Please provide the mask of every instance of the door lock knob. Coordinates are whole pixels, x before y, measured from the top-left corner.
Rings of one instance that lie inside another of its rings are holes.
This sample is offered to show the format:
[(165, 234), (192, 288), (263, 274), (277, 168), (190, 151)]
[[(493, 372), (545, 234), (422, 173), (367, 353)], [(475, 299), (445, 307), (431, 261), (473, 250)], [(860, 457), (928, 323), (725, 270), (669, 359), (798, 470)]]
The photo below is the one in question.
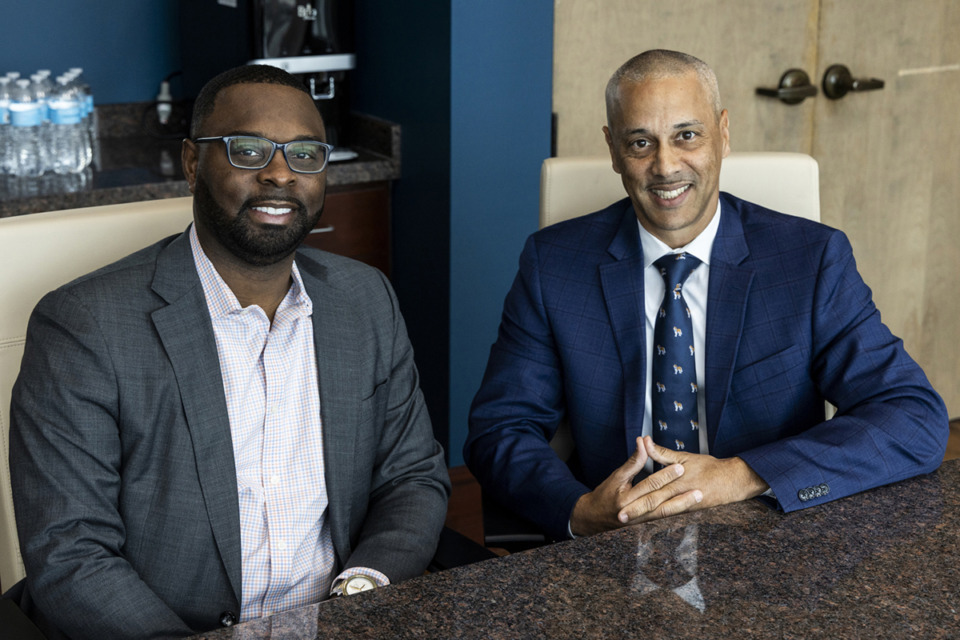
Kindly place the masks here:
[(835, 100), (842, 98), (850, 91), (866, 91), (883, 89), (885, 82), (880, 79), (873, 78), (855, 79), (845, 65), (839, 64), (829, 66), (823, 77), (822, 88), (827, 98)]

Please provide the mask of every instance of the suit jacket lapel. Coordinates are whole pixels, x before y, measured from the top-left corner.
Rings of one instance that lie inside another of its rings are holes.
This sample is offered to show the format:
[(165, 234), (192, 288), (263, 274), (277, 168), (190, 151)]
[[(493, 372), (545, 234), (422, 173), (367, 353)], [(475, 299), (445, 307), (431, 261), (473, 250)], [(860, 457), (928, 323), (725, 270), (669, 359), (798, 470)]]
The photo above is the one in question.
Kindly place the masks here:
[(617, 261), (601, 265), (599, 269), (604, 297), (620, 359), (623, 368), (624, 420), (627, 452), (632, 452), (635, 447), (635, 441), (642, 433), (645, 398), (646, 372), (645, 352), (643, 255), (641, 250), (636, 215), (632, 206), (628, 204), (621, 219), (621, 223), (608, 248), (608, 253)]
[(324, 267), (311, 262), (311, 270), (306, 269), (304, 261), (297, 261), (305, 289), (313, 303), (313, 321), (322, 425), (326, 488), (328, 497), (328, 512), (332, 538), (340, 567), (350, 552), (349, 529), (352, 502), (351, 477), (356, 447), (356, 430), (350, 425), (356, 425), (359, 419), (359, 403), (356, 390), (363, 388), (360, 378), (358, 342), (359, 336), (353, 336), (354, 324), (349, 320), (353, 313), (348, 301), (341, 291), (328, 284)]
[(706, 373), (705, 377), (706, 393), (706, 407), (709, 445), (711, 453), (716, 452), (715, 444), (720, 430), (723, 410), (728, 393), (741, 337), (748, 295), (754, 274), (752, 269), (740, 266), (749, 254), (739, 211), (730, 197), (722, 194), (722, 212), (720, 226), (712, 249), (709, 280), (706, 331)]
[(197, 470), (206, 508), (215, 539), (232, 586), (239, 600), (242, 594), (240, 529), (236, 471), (227, 409), (215, 339), (202, 287), (194, 265), (188, 234), (184, 233), (173, 241), (159, 254), (153, 285), (154, 291), (168, 302), (168, 306), (159, 309), (151, 315), (172, 366), (178, 383), (187, 424), (193, 443)]

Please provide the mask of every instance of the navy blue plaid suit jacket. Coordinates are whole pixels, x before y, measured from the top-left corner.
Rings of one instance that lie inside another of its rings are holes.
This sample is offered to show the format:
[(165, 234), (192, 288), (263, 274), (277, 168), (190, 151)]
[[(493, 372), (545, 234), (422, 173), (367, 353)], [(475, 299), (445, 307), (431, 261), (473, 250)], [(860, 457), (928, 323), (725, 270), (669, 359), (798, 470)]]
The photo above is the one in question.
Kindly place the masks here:
[[(813, 221), (780, 214), (721, 192), (722, 219), (712, 252), (707, 305), (705, 372), (706, 423), (711, 456), (739, 456), (770, 485), (785, 512), (810, 506), (936, 469), (943, 459), (949, 422), (943, 402), (899, 341), (882, 323), (869, 289), (858, 274), (849, 242), (843, 233)], [(554, 538), (564, 538), (573, 504), (628, 459), (641, 432), (646, 388), (643, 261), (635, 212), (628, 198), (601, 211), (542, 229), (529, 238), (520, 259), (519, 273), (507, 297), (497, 340), (492, 349), (484, 380), (471, 408), (470, 431), (464, 450), (466, 462), (485, 490), (505, 505), (533, 520)], [(548, 444), (562, 420), (570, 421), (576, 456), (569, 465), (558, 459)], [(824, 422), (824, 398), (838, 407), (837, 417)], [(810, 489), (826, 486), (830, 493)]]

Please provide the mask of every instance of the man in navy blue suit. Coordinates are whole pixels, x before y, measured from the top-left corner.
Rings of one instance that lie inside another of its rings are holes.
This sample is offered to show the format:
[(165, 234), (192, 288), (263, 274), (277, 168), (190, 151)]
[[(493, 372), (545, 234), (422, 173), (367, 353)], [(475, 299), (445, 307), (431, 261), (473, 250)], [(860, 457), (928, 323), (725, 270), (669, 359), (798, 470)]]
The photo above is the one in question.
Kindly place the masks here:
[[(615, 171), (620, 174), (628, 197), (598, 212), (545, 228), (528, 238), (482, 383), (471, 410), (470, 433), (463, 452), (470, 469), (495, 500), (536, 522), (551, 538), (560, 539), (766, 495), (786, 512), (811, 506), (937, 469), (942, 460), (949, 430), (944, 404), (898, 339), (883, 325), (843, 233), (820, 224), (760, 207), (718, 190), (721, 161), (729, 152), (729, 124), (711, 68), (694, 57), (671, 51), (647, 51), (626, 62), (608, 82), (606, 139)], [(698, 446), (679, 451), (653, 444), (651, 372), (654, 326), (666, 286), (654, 261), (673, 252), (700, 260), (681, 288), (692, 318), (696, 365)], [(561, 461), (548, 444), (562, 422), (569, 424), (575, 448), (572, 460)], [(835, 418), (825, 421), (824, 399), (838, 408)]]

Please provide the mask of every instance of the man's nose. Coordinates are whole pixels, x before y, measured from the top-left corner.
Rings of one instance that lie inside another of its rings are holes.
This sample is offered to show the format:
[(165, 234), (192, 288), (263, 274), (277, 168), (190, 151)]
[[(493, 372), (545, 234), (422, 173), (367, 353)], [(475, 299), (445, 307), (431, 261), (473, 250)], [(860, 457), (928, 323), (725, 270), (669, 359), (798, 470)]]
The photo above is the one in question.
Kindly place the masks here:
[(669, 144), (660, 144), (656, 149), (652, 165), (652, 169), (656, 175), (665, 177), (670, 176), (676, 173), (680, 170), (680, 155), (679, 151)]
[(282, 149), (278, 148), (275, 152), (269, 163), (258, 172), (258, 179), (265, 182), (270, 182), (278, 186), (284, 186), (296, 180), (296, 173), (291, 170)]

